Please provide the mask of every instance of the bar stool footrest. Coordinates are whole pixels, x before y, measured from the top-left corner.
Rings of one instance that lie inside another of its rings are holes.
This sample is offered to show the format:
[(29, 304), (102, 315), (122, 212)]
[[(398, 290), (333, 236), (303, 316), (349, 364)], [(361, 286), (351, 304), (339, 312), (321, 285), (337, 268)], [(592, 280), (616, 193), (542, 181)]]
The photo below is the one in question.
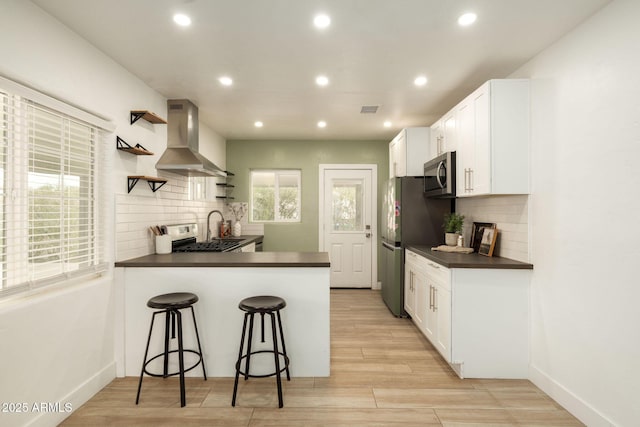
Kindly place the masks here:
[[(256, 374), (247, 374), (239, 368), (242, 360), (247, 358), (249, 355), (253, 356), (254, 354), (265, 353), (273, 354), (275, 352), (272, 350), (260, 350), (258, 351), (254, 351), (248, 354), (243, 355), (236, 363), (235, 367), (239, 374), (246, 377), (255, 378), (264, 378), (274, 376), (278, 374), (278, 372), (271, 373), (258, 375)], [(288, 356), (281, 352), (277, 353), (284, 358), (284, 366), (280, 369), (279, 373), (286, 371), (289, 366), (290, 361)]]
[[(154, 377), (168, 377), (178, 375), (180, 374), (180, 370), (166, 375), (162, 374), (158, 374), (147, 371), (147, 365), (157, 358), (165, 356), (163, 352), (149, 359), (144, 365), (143, 368), (143, 372), (148, 375)], [(201, 354), (195, 350), (187, 349), (183, 349), (183, 353), (191, 353), (195, 354), (199, 357), (195, 364), (188, 368), (184, 368), (184, 373), (188, 372), (196, 367), (201, 364), (203, 359)], [(173, 353), (177, 353), (180, 351), (176, 349), (177, 350), (172, 350), (167, 353), (169, 354)]]

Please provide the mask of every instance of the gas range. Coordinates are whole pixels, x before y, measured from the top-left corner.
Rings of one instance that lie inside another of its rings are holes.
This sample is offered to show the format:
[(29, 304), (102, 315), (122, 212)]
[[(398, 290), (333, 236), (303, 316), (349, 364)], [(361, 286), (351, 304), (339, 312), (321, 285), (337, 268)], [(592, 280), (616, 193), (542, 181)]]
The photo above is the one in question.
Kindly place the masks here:
[(197, 224), (193, 223), (187, 223), (162, 226), (162, 230), (171, 237), (172, 245), (172, 252), (241, 252), (240, 243), (241, 239), (216, 239), (206, 242), (197, 242), (198, 230)]

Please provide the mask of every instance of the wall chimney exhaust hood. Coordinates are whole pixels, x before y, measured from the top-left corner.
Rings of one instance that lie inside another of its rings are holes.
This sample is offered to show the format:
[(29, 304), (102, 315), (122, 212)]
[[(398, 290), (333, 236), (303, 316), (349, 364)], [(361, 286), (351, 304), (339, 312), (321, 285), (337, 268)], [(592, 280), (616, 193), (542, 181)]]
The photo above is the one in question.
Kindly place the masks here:
[(206, 176), (225, 177), (227, 173), (199, 153), (198, 108), (191, 101), (184, 99), (167, 101), (168, 112), (167, 123), (167, 148), (156, 164), (156, 169), (187, 176)]

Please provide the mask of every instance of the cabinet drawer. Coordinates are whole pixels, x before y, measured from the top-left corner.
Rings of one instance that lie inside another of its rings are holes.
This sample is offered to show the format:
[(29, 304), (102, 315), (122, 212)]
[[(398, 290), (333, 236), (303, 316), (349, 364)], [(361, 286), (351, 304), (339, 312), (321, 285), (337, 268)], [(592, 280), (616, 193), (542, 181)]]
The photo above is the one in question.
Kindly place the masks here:
[(440, 284), (444, 286), (450, 291), (450, 270), (447, 268), (439, 264), (429, 260), (423, 258), (425, 261), (425, 265), (426, 273)]

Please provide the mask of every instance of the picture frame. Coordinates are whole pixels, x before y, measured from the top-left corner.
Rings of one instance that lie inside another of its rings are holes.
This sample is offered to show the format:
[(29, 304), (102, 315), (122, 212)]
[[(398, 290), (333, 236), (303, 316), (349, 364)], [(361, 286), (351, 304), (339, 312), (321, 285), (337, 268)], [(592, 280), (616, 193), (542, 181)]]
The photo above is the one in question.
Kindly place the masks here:
[(482, 238), (483, 232), (485, 228), (489, 228), (496, 229), (496, 223), (478, 222), (473, 222), (471, 233), (470, 247), (474, 249), (474, 252), (478, 252)]
[(480, 246), (478, 252), (480, 255), (484, 255), (490, 257), (492, 256), (497, 238), (498, 231), (495, 227), (493, 228), (484, 228), (483, 231), (482, 238), (480, 242)]

